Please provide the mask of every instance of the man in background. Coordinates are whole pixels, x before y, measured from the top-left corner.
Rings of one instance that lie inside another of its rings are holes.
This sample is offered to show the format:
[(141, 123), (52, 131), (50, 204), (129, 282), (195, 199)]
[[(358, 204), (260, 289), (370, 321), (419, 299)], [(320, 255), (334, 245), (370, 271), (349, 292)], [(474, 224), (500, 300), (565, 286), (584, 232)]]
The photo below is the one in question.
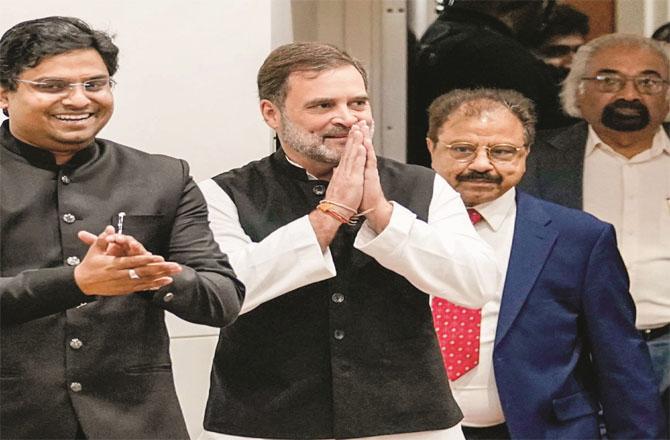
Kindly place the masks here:
[(531, 101), (514, 91), (487, 89), (453, 91), (436, 99), (429, 109), (430, 122), (427, 141), (433, 167), (460, 193), (477, 231), (495, 250), (499, 266), (506, 274), (493, 299), (480, 310), (469, 310), (436, 297), (433, 301), (433, 312), (447, 372), (455, 397), (464, 414), (463, 427), (467, 439), (600, 438), (598, 412), (602, 406), (608, 438), (660, 438), (664, 431), (664, 419), (646, 346), (634, 327), (635, 309), (628, 290), (628, 278), (617, 248), (613, 227), (583, 212), (542, 201), (515, 189), (524, 174), (529, 147), (533, 142), (535, 117)]
[(664, 398), (666, 412), (670, 411), (670, 287), (666, 279), (670, 269), (670, 140), (663, 122), (668, 113), (668, 85), (670, 61), (662, 43), (636, 35), (610, 34), (593, 40), (580, 48), (574, 59), (572, 69), (563, 86), (562, 99), (566, 113), (586, 120), (569, 128), (541, 133), (529, 161), (528, 171), (521, 184), (524, 189), (544, 199), (588, 212), (614, 225), (619, 241), (619, 246), (631, 280), (631, 292), (637, 308), (636, 326), (649, 347), (660, 391)]
[(536, 57), (527, 46), (541, 27), (551, 10), (554, 1), (520, 0), (456, 0), (450, 3), (420, 39), (417, 55), (412, 64), (412, 82), (409, 87), (408, 136), (408, 162), (430, 167), (430, 159), (425, 148), (425, 135), (428, 125), (427, 108), (435, 98), (449, 91), (456, 89), (486, 87), (516, 90), (533, 101), (538, 111), (538, 122), (540, 129), (564, 126), (570, 123), (560, 107), (554, 80), (545, 64)]
[(567, 4), (562, 4), (555, 7), (543, 29), (538, 33), (537, 40), (534, 44), (534, 52), (547, 64), (553, 67), (556, 84), (560, 83), (567, 75), (570, 69), (575, 52), (586, 42), (586, 37), (589, 32), (589, 20), (588, 16)]
[(185, 161), (146, 153), (95, 137), (113, 115), (112, 77), (117, 70), (118, 50), (109, 36), (72, 17), (49, 17), (16, 24), (0, 38), (0, 107), (9, 118), (0, 128), (0, 220), (2, 239), (0, 247), (1, 398), (0, 431), (1, 438), (81, 439), (86, 438), (144, 439), (189, 438), (174, 387), (164, 313), (165, 309), (188, 321), (215, 326), (225, 326), (237, 317), (245, 291), (217, 246), (208, 227), (206, 203), (190, 176)]

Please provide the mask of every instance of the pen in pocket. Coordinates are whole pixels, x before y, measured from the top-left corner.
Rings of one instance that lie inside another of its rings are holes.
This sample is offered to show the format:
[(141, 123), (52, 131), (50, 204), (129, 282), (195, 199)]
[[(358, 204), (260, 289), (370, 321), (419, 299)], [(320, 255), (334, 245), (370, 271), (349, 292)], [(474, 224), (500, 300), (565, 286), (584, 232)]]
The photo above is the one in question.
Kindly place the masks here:
[(125, 212), (119, 212), (118, 214), (117, 229), (117, 233), (122, 234), (123, 232), (123, 228), (124, 218), (126, 214)]

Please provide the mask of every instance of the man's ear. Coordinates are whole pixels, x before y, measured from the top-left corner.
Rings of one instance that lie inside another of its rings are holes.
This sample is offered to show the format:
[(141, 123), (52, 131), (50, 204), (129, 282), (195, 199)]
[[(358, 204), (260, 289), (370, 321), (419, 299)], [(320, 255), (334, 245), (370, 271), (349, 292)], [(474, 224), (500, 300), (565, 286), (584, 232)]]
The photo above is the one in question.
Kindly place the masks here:
[(431, 139), (427, 137), (426, 139), (425, 137), (428, 153), (432, 155), (434, 149), (434, 145)]
[(260, 107), (261, 113), (267, 125), (276, 131), (280, 125), (281, 115), (279, 108), (275, 104), (265, 98), (260, 101)]
[(7, 110), (9, 103), (8, 95), (9, 91), (6, 89), (2, 87), (0, 87), (0, 109), (2, 109), (3, 113), (8, 116), (8, 112)]

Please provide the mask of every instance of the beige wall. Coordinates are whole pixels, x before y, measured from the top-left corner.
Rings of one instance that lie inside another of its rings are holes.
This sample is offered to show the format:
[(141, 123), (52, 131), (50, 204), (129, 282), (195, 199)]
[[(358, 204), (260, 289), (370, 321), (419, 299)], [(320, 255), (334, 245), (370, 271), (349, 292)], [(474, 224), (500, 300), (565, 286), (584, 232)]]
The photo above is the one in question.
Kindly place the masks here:
[(664, 23), (670, 21), (670, 0), (618, 0), (616, 3), (616, 28), (618, 32), (633, 33), (650, 37), (655, 29)]

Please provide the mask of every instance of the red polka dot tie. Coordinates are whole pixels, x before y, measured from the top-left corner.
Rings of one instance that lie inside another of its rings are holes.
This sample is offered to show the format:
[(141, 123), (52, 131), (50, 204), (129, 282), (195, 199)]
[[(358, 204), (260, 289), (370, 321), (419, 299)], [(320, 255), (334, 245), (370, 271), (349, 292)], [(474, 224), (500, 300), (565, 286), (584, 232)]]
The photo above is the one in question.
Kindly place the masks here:
[[(435, 327), (448, 378), (453, 381), (461, 377), (477, 365), (479, 360), (480, 327), (481, 323), (481, 309), (471, 309), (459, 306), (438, 297), (432, 297), (432, 310)], [(474, 225), (481, 220), (482, 216), (475, 209), (468, 209), (469, 217)]]

